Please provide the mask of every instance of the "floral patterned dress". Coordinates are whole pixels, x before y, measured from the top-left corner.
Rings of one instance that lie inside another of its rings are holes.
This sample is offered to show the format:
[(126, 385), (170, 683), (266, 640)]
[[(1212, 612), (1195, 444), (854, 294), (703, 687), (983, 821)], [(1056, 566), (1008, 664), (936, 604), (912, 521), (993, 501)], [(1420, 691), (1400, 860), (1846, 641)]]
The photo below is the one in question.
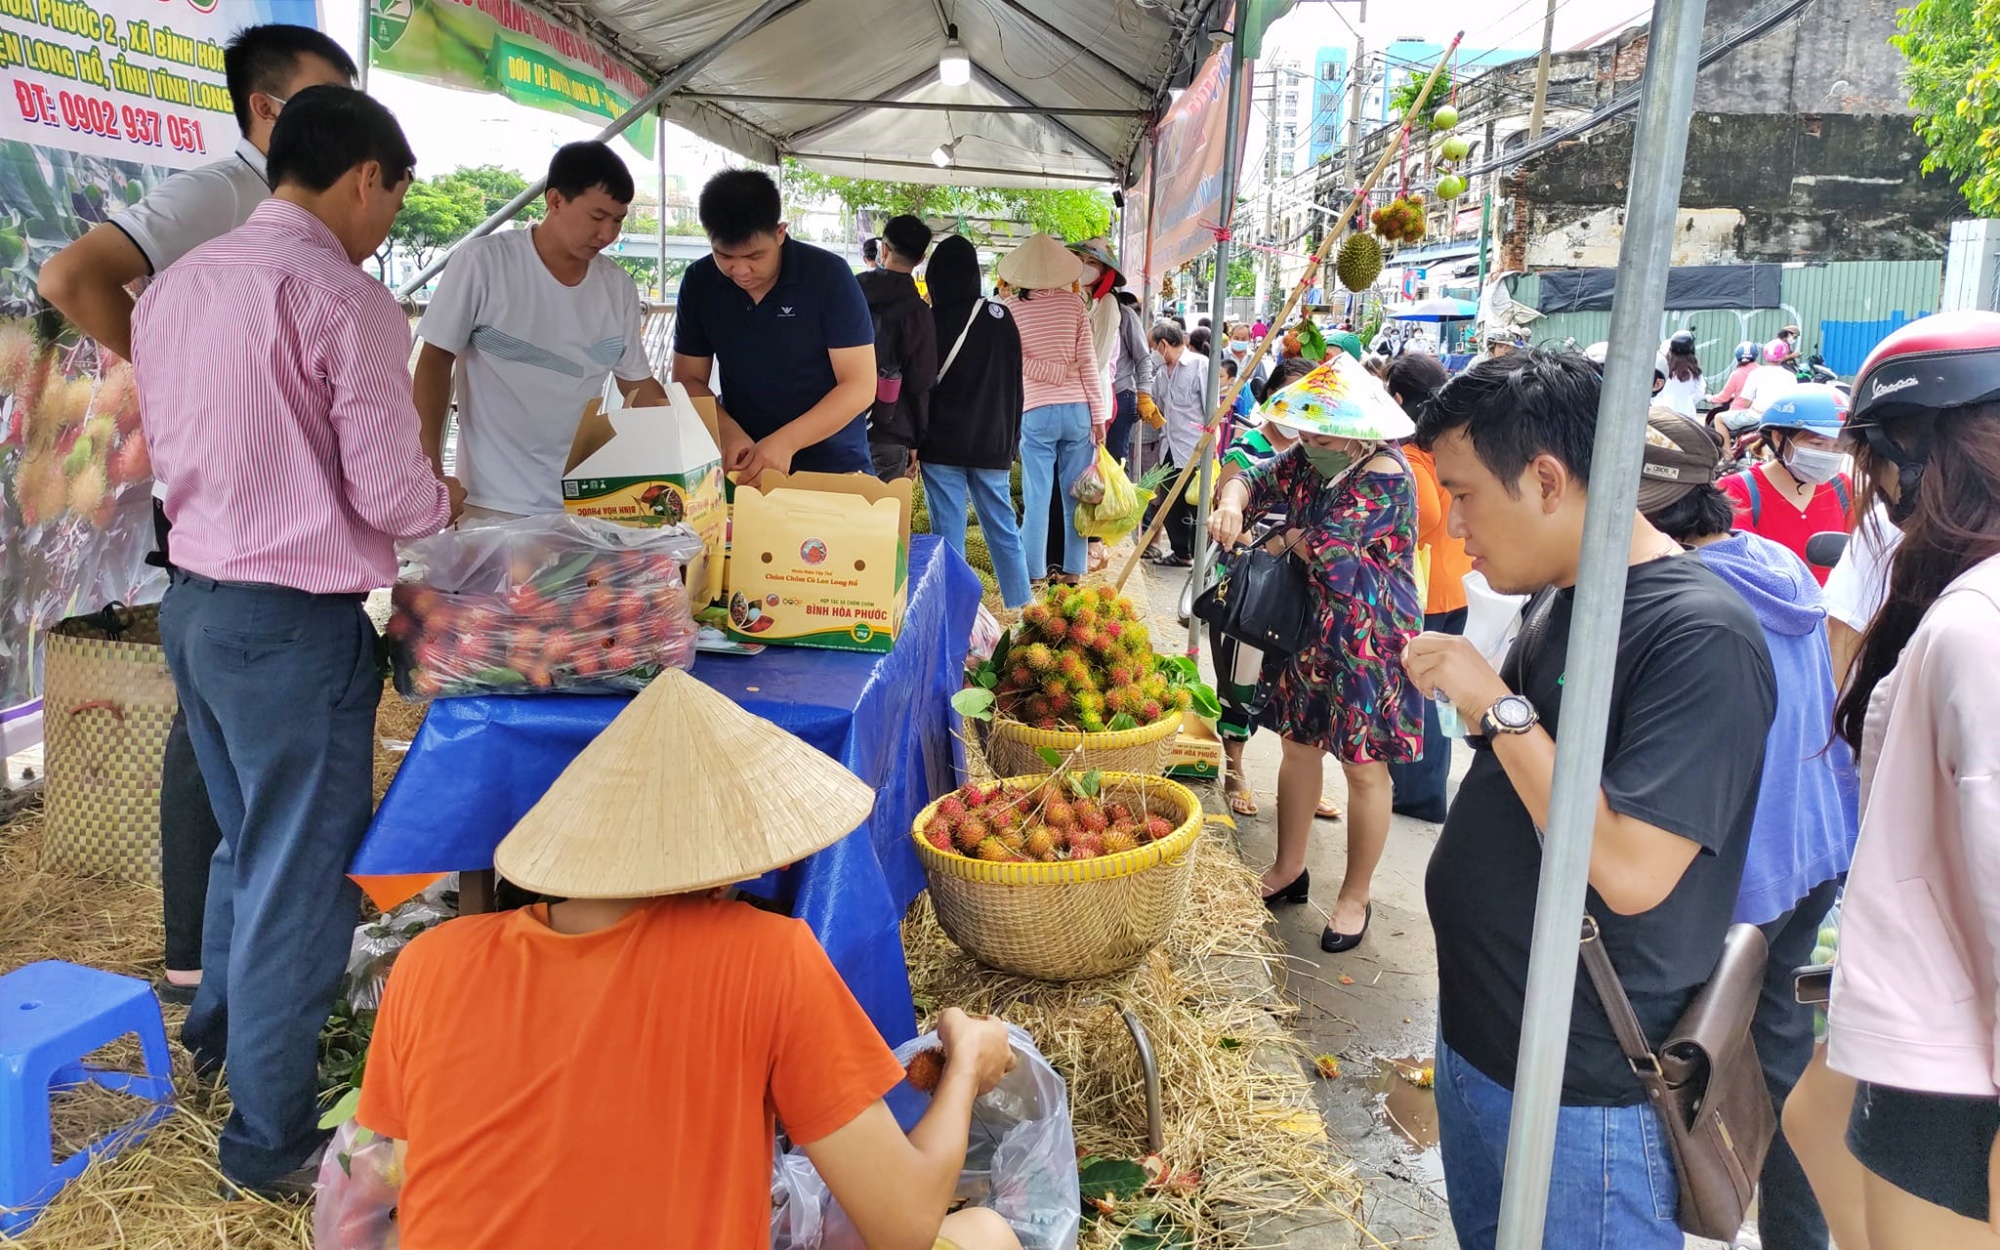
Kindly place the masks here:
[(1305, 533), (1292, 551), (1311, 568), (1310, 588), (1321, 629), (1319, 640), (1288, 660), (1267, 662), (1263, 678), (1271, 694), (1259, 723), (1296, 742), (1317, 744), (1344, 762), (1412, 762), (1422, 757), (1424, 701), (1401, 667), (1402, 646), (1421, 629), (1423, 611), (1415, 580), (1417, 506), (1414, 483), (1409, 475), (1354, 469), (1332, 483), (1318, 474), (1298, 446), (1246, 472), (1249, 495), (1246, 517), (1280, 510)]

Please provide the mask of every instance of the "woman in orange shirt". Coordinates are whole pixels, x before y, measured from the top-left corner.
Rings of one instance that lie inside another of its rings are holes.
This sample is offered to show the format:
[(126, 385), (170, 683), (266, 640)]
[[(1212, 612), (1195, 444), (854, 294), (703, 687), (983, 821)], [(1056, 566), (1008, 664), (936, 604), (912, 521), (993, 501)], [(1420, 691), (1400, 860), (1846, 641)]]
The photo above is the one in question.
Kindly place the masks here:
[[(1450, 498), (1440, 487), (1432, 456), (1411, 444), (1402, 448), (1411, 468), (1418, 501), (1418, 547), (1427, 554), (1429, 569), (1424, 622), (1425, 631), (1462, 634), (1467, 614), (1467, 598), (1462, 579), (1472, 565), (1461, 540), (1447, 534)], [(1415, 762), (1390, 764), (1394, 812), (1437, 824), (1444, 819), (1452, 748), (1440, 727), (1436, 705), (1426, 700), (1423, 756)], [(1437, 357), (1422, 353), (1404, 353), (1389, 365), (1384, 386), (1412, 418), (1448, 377)]]

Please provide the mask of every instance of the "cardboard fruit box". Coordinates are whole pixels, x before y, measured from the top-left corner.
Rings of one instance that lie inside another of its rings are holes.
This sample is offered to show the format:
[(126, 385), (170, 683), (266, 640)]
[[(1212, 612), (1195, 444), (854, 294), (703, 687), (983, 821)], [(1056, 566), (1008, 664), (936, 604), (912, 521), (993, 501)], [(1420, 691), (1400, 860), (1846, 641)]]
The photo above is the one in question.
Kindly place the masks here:
[(595, 400), (585, 408), (572, 443), (562, 483), (565, 513), (639, 526), (685, 525), (702, 539), (706, 556), (686, 569), (685, 582), (697, 606), (722, 597), (728, 514), (711, 398), (691, 399), (681, 385), (669, 382), (666, 405), (603, 410)]
[(886, 484), (865, 474), (765, 473), (756, 487), (740, 483), (735, 487), (727, 582), (728, 632), (740, 641), (881, 653), (891, 650), (902, 627), (907, 595), (911, 484), (907, 478)]
[(1165, 771), (1168, 777), (1207, 781), (1215, 780), (1221, 773), (1223, 761), (1222, 744), (1214, 728), (1191, 710), (1184, 713), (1182, 724), (1167, 756)]

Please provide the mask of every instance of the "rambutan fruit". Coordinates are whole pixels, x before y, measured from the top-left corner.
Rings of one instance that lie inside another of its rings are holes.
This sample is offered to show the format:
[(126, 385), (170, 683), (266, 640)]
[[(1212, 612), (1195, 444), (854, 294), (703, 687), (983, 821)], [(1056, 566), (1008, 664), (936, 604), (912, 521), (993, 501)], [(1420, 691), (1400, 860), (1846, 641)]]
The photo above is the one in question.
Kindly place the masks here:
[(943, 1047), (932, 1047), (918, 1052), (912, 1056), (905, 1068), (905, 1079), (913, 1088), (927, 1095), (934, 1094), (940, 1083), (945, 1069), (946, 1057)]
[(1045, 674), (1057, 666), (1058, 659), (1055, 653), (1046, 645), (1036, 642), (1023, 650), (1020, 659), (1033, 674)]
[(990, 826), (984, 821), (976, 817), (968, 817), (957, 824), (953, 835), (958, 847), (970, 854), (992, 835)]
[(1127, 663), (1115, 662), (1107, 669), (1107, 679), (1113, 687), (1123, 687), (1132, 683), (1134, 677), (1133, 666)]
[(955, 843), (948, 829), (944, 828), (934, 822), (925, 830), (924, 839), (937, 850), (948, 853), (955, 850)]
[(1042, 694), (1052, 700), (1060, 696), (1066, 696), (1069, 692), (1069, 683), (1060, 673), (1050, 673), (1042, 679), (1039, 688)]
[(1061, 728), (1060, 724), (1054, 716), (1044, 716), (1032, 722), (1035, 728), (1046, 730), (1055, 730)]
[(1136, 716), (1144, 724), (1155, 724), (1165, 716), (1165, 708), (1158, 699), (1149, 698), (1142, 705)]
[(1094, 651), (1099, 649), (1099, 634), (1094, 628), (1079, 621), (1072, 626), (1069, 636), (1071, 645), (1085, 651)]
[(1080, 593), (1072, 593), (1065, 596), (1061, 605), (1061, 613), (1063, 617), (1074, 623), (1085, 614), (1089, 606), (1090, 597)]
[(1175, 710), (1184, 712), (1190, 708), (1192, 699), (1191, 693), (1185, 689), (1176, 689), (1170, 692), (1170, 703)]
[(1023, 821), (1019, 813), (1010, 805), (996, 805), (982, 810), (985, 818), (996, 833), (1003, 834), (1015, 831), (1022, 827)]
[(1015, 689), (1026, 689), (1032, 687), (1036, 681), (1036, 675), (1023, 664), (1017, 664), (1009, 669), (1007, 676), (1007, 685)]
[(1113, 803), (1106, 808), (1106, 813), (1114, 822), (1132, 820), (1132, 812), (1129, 806), (1123, 803)]
[(976, 855), (979, 860), (990, 862), (1005, 862), (1015, 858), (1014, 854), (997, 838), (989, 837), (977, 845)]
[(1022, 857), (1024, 853), (1025, 841), (1025, 835), (1017, 831), (1009, 833), (996, 835), (997, 840), (1016, 858)]
[(966, 815), (968, 808), (961, 791), (946, 796), (937, 803), (936, 816), (951, 820), (956, 820)]
[(1123, 602), (1116, 587), (1109, 583), (1100, 583), (1092, 589), (1101, 603), (1117, 605)]
[(1065, 691), (1048, 698), (1048, 707), (1051, 715), (1059, 718), (1069, 713), (1074, 705), (1074, 698)]
[(1077, 820), (1074, 808), (1067, 801), (1057, 798), (1049, 801), (1044, 807), (1042, 813), (1043, 820), (1049, 825), (1066, 831), (1076, 826)]
[(1023, 623), (1034, 629), (1045, 629), (1053, 614), (1045, 601), (1034, 601), (1025, 607), (1022, 614)]
[(1077, 713), (1078, 727), (1088, 733), (1097, 733), (1106, 731), (1107, 725), (1102, 715), (1096, 712), (1085, 710)]
[(1069, 630), (1067, 621), (1059, 616), (1051, 616), (1042, 631), (1050, 643), (1061, 643), (1068, 636)]
[(1072, 837), (1069, 842), (1068, 849), (1070, 859), (1088, 859), (1100, 857), (1105, 853), (1103, 841), (1095, 835), (1081, 834)]
[(1092, 807), (1079, 811), (1078, 822), (1081, 828), (1087, 832), (1101, 835), (1109, 829), (1111, 823), (1103, 812)]
[(1057, 839), (1056, 834), (1046, 826), (1039, 826), (1026, 836), (1023, 850), (1026, 854), (1037, 859), (1041, 859), (1056, 847)]
[(1105, 854), (1116, 854), (1136, 849), (1138, 843), (1131, 835), (1114, 831), (1105, 834), (1102, 840), (1103, 849)]
[(1164, 817), (1155, 815), (1147, 817), (1143, 827), (1146, 837), (1151, 841), (1159, 841), (1172, 835), (1175, 827), (1173, 823)]

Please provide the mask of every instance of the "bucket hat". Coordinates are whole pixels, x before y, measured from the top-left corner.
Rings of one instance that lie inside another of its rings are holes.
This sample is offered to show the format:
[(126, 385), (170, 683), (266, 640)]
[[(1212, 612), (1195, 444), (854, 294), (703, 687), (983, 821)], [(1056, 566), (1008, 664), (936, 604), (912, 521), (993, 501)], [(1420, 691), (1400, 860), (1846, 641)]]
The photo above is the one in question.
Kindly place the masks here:
[(678, 669), (668, 669), (646, 687), (575, 759), (497, 847), (493, 862), (501, 875), (526, 889), (563, 898), (639, 898), (692, 892), (750, 879), (823, 849), (859, 827), (874, 806), (874, 791), (833, 759)]
[(1657, 405), (1649, 409), (1637, 505), (1642, 514), (1668, 506), (1698, 486), (1714, 484), (1720, 476), (1721, 448), (1712, 435), (1699, 423), (1671, 409)]
[(1298, 433), (1347, 438), (1373, 442), (1385, 442), (1411, 437), (1415, 431), (1411, 419), (1389, 395), (1381, 383), (1344, 351), (1333, 351), (1312, 373), (1271, 395), (1259, 411), (1263, 421)]
[(1017, 246), (998, 262), (997, 270), (1000, 278), (1018, 290), (1067, 289), (1082, 277), (1082, 262), (1058, 240), (1046, 233), (1037, 233)]
[(1069, 245), (1069, 250), (1076, 255), (1094, 260), (1113, 275), (1112, 282), (1113, 287), (1125, 284), (1125, 278), (1117, 262), (1109, 239), (1104, 236), (1098, 236), (1091, 239)]

